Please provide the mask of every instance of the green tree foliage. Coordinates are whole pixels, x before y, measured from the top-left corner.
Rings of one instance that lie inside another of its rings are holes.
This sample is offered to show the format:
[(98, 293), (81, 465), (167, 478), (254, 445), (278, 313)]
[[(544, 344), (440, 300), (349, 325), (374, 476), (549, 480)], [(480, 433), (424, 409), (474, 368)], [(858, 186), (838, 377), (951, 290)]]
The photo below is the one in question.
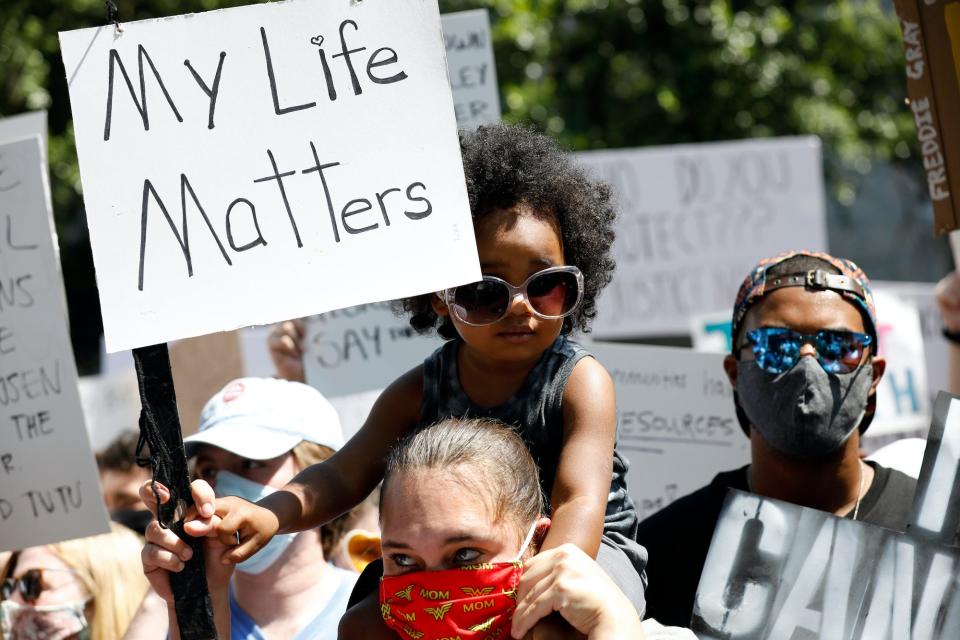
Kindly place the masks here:
[[(505, 120), (530, 121), (575, 149), (608, 148), (796, 134), (817, 134), (824, 140), (832, 191), (844, 205), (855, 199), (856, 175), (866, 173), (876, 160), (906, 161), (914, 155), (914, 132), (910, 115), (903, 105), (905, 87), (899, 27), (890, 9), (868, 0), (440, 0), (443, 12), (482, 7), (491, 9)], [(83, 368), (94, 366), (100, 325), (74, 146), (64, 70), (59, 55), (57, 31), (104, 24), (106, 13), (102, 0), (4, 0), (0, 5), (0, 113), (11, 114), (40, 107), (50, 110), (50, 156), (53, 191), (76, 348)], [(230, 0), (118, 0), (122, 20), (156, 17), (248, 4)]]

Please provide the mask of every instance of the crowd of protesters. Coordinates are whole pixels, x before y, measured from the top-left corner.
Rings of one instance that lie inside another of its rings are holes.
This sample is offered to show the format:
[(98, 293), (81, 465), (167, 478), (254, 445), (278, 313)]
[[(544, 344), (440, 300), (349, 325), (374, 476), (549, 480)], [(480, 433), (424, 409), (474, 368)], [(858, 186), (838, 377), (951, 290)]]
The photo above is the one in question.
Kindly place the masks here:
[[(747, 275), (733, 304), (733, 348), (722, 364), (733, 388), (736, 414), (750, 446), (750, 465), (717, 475), (712, 482), (641, 522), (626, 487), (627, 462), (617, 449), (616, 397), (609, 373), (571, 335), (589, 331), (598, 296), (611, 279), (614, 203), (609, 187), (594, 180), (548, 138), (522, 127), (497, 125), (461, 137), (465, 173), (483, 281), (396, 302), (418, 332), (434, 331), (447, 341), (420, 365), (398, 376), (377, 401), (360, 431), (345, 443), (337, 413), (323, 395), (302, 382), (302, 325), (292, 320), (277, 327), (268, 340), (279, 377), (235, 379), (210, 399), (185, 447), (195, 481), (185, 532), (203, 540), (207, 583), (219, 637), (237, 639), (450, 637), (479, 629), (497, 638), (688, 638), (694, 595), (725, 496), (732, 487), (902, 532), (908, 520), (916, 479), (861, 457), (860, 436), (870, 427), (886, 362), (878, 353), (879, 327), (868, 276), (848, 259), (800, 251), (762, 259)], [(189, 545), (154, 519), (169, 492), (136, 463), (136, 434), (125, 435), (98, 456), (104, 498), (113, 521), (110, 534), (18, 551), (4, 561), (0, 618), (5, 639), (179, 638), (169, 573), (181, 571), (192, 555)], [(950, 391), (960, 393), (960, 273), (940, 281), (935, 291), (950, 349)]]

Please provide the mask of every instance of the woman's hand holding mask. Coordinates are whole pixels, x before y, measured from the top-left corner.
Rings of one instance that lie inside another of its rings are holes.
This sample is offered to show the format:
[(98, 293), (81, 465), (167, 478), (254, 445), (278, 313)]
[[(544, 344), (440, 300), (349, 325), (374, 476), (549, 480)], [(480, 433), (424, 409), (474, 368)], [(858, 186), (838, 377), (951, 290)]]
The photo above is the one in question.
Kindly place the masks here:
[(522, 638), (542, 619), (555, 612), (559, 613), (568, 624), (591, 640), (614, 640), (626, 638), (644, 639), (640, 621), (632, 604), (592, 558), (571, 543), (537, 554), (527, 561), (517, 590), (518, 604), (513, 619), (512, 638)]

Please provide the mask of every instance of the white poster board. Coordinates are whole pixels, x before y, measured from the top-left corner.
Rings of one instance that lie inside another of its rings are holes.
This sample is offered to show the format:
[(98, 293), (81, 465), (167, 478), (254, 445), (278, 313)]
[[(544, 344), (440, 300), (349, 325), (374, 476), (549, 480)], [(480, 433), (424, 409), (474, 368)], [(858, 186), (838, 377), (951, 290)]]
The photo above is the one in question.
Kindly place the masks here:
[(943, 322), (934, 293), (935, 283), (873, 281), (873, 289), (877, 292), (884, 292), (916, 307), (919, 314), (924, 348), (924, 357), (926, 364), (928, 394), (932, 403), (938, 391), (947, 390), (949, 386), (949, 344), (942, 334)]
[[(931, 410), (931, 397), (928, 389), (924, 337), (917, 308), (910, 300), (890, 294), (883, 285), (872, 287), (877, 311), (880, 354), (886, 359), (886, 369), (877, 392), (877, 411), (867, 433), (867, 438), (874, 439), (898, 434), (923, 435), (930, 422)], [(693, 316), (689, 324), (694, 348), (699, 351), (729, 354), (731, 350), (731, 313), (724, 311)], [(887, 439), (882, 439), (867, 448), (885, 444)]]
[(304, 368), (307, 382), (329, 397), (342, 396), (384, 388), (405, 372), (418, 365), (444, 342), (434, 333), (419, 335), (411, 328), (406, 318), (394, 315), (388, 303), (375, 303), (332, 312), (309, 318), (304, 343)]
[(77, 375), (70, 341), (42, 144), (40, 135), (0, 146), (0, 220), (4, 229), (0, 239), (0, 430), (0, 552), (106, 532), (108, 525), (77, 387)]
[(442, 25), (446, 50), (450, 85), (453, 92), (455, 113), (458, 126), (464, 129), (474, 129), (480, 125), (498, 122), (501, 116), (499, 91), (495, 66), (489, 17), (486, 8), (442, 15)]
[(76, 129), (76, 138), (108, 352), (443, 289), (480, 278), (436, 2), (418, 0), (293, 0), (127, 24), (119, 34), (112, 25), (59, 34)]
[(613, 280), (598, 300), (599, 312), (593, 327), (596, 339), (687, 334), (689, 316), (732, 306), (739, 285), (758, 259), (792, 249), (825, 250), (827, 245), (820, 143), (814, 136), (762, 140), (578, 153), (579, 160), (613, 187), (620, 214), (613, 250), (617, 265)]
[(877, 311), (880, 355), (886, 359), (886, 370), (878, 388), (877, 403), (877, 414), (867, 434), (872, 437), (903, 433), (926, 433), (930, 423), (932, 408), (928, 387), (923, 336), (918, 308), (911, 302), (893, 295), (882, 289), (874, 288), (873, 292)]
[(79, 391), (90, 440), (94, 451), (102, 451), (118, 436), (126, 431), (138, 429), (141, 406), (136, 372), (132, 368), (110, 374), (93, 376), (84, 376), (79, 379)]
[(47, 154), (47, 114), (46, 110), (40, 110), (7, 117), (0, 119), (0, 142), (13, 141), (36, 135), (41, 136), (42, 148), (45, 159)]
[(619, 425), (619, 451), (631, 463), (626, 483), (642, 520), (675, 500), (708, 484), (717, 473), (737, 468), (750, 462), (749, 440), (743, 433), (736, 419), (731, 390), (722, 366), (722, 356), (679, 348), (603, 344), (594, 342), (588, 348), (611, 374), (616, 388)]

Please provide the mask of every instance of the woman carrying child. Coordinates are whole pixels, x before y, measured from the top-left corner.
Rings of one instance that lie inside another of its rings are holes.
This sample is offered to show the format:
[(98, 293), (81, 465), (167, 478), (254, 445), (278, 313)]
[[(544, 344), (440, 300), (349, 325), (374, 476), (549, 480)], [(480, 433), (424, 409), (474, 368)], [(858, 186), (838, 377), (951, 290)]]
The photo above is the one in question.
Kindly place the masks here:
[[(570, 542), (595, 558), (642, 615), (646, 553), (634, 540), (638, 519), (625, 485), (626, 464), (615, 450), (617, 418), (614, 387), (607, 370), (567, 336), (576, 330), (588, 332), (600, 290), (609, 282), (614, 265), (610, 255), (615, 215), (608, 186), (590, 179), (549, 138), (518, 126), (494, 125), (463, 136), (461, 146), (483, 281), (402, 301), (414, 328), (424, 332), (434, 328), (449, 341), (419, 366), (400, 377), (382, 393), (361, 430), (331, 459), (302, 471), (286, 488), (254, 504), (233, 497), (215, 501), (220, 539), (226, 542), (239, 535), (241, 543), (224, 553), (224, 561), (239, 562), (251, 556), (276, 534), (316, 527), (355, 506), (382, 480), (390, 451), (398, 440), (445, 417), (494, 418), (514, 428), (528, 447), (540, 471), (540, 482), (553, 523), (541, 546), (546, 551)], [(373, 595), (366, 600), (368, 610), (376, 605)]]

